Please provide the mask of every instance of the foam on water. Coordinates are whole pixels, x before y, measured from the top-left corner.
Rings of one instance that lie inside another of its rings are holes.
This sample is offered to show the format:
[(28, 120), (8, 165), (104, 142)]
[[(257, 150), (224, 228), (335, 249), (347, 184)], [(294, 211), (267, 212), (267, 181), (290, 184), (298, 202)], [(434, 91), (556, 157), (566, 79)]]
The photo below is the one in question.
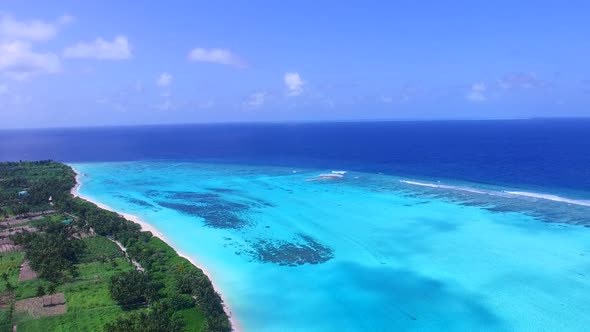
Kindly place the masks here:
[(527, 192), (517, 191), (505, 191), (506, 193), (515, 195), (524, 196), (554, 201), (586, 206), (590, 206), (590, 200), (579, 200), (548, 194), (544, 194)]
[[(273, 167), (169, 162), (128, 162), (74, 165), (84, 175), (81, 193), (121, 211), (139, 216), (167, 236), (178, 249), (195, 257), (209, 271), (235, 316), (246, 331), (389, 331), (393, 330), (498, 331), (583, 331), (590, 323), (590, 228), (580, 226), (589, 224), (590, 207), (562, 202), (469, 186), (410, 181), (390, 176), (355, 172), (337, 173), (327, 170)], [(344, 175), (336, 181), (305, 181), (319, 174)]]
[(421, 186), (435, 188), (458, 190), (475, 193), (491, 193), (489, 192), (472, 188), (468, 188), (464, 187), (447, 185), (422, 182), (406, 180), (400, 180), (400, 182), (408, 184)]
[(344, 171), (332, 171), (329, 173), (325, 173), (319, 174), (319, 175), (312, 178), (307, 179), (306, 181), (310, 181), (329, 180), (336, 180), (344, 178), (344, 175), (348, 172)]
[(405, 180), (400, 180), (400, 182), (407, 184), (420, 186), (434, 188), (462, 191), (474, 193), (508, 197), (513, 196), (522, 196), (530, 198), (540, 199), (584, 206), (590, 206), (590, 200), (582, 200), (569, 198), (551, 194), (536, 193), (523, 191), (513, 191), (505, 190), (499, 191), (478, 189), (474, 188), (459, 186), (448, 185), (437, 183), (438, 184), (424, 182)]

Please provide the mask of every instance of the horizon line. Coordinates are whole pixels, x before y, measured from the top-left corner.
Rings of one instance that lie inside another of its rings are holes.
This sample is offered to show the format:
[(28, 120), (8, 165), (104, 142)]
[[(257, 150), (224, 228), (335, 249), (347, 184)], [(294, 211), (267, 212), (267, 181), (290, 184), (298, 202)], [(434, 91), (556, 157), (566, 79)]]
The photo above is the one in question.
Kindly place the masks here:
[(38, 127), (18, 127), (0, 128), (0, 131), (21, 130), (65, 129), (88, 129), (111, 128), (140, 127), (155, 127), (178, 126), (205, 125), (249, 125), (308, 124), (335, 123), (360, 123), (383, 122), (456, 122), (479, 121), (512, 121), (535, 120), (562, 120), (585, 119), (590, 119), (590, 116), (565, 116), (553, 117), (549, 116), (547, 117), (527, 117), (505, 118), (468, 118), (446, 119), (442, 118), (438, 119), (414, 119), (410, 118), (406, 119), (352, 119), (348, 120), (344, 119), (338, 120), (304, 120), (250, 121), (222, 121), (200, 122), (168, 123), (125, 124), (91, 125), (58, 126)]

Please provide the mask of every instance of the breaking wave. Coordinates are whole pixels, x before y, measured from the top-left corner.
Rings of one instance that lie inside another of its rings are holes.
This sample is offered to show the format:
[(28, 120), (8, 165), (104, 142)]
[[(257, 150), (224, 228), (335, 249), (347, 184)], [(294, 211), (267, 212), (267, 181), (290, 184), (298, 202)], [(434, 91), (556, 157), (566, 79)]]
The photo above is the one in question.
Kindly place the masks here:
[(460, 186), (447, 185), (438, 183), (433, 183), (404, 180), (400, 180), (400, 182), (407, 184), (432, 188), (437, 188), (451, 190), (461, 191), (505, 197), (516, 196), (553, 201), (583, 206), (590, 206), (590, 200), (586, 200), (574, 199), (551, 194), (536, 193), (523, 191), (498, 191), (475, 188)]

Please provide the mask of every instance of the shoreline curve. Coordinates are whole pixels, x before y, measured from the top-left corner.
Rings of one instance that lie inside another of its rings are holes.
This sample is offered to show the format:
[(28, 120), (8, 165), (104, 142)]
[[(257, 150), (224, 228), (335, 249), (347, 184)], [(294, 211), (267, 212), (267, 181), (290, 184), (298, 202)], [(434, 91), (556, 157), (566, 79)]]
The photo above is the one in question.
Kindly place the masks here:
[(74, 197), (78, 197), (94, 204), (101, 208), (118, 214), (131, 221), (140, 225), (141, 227), (141, 231), (147, 231), (151, 232), (153, 236), (157, 237), (167, 244), (181, 257), (185, 258), (193, 265), (202, 271), (208, 277), (212, 284), (214, 289), (220, 296), (223, 302), (223, 308), (231, 324), (232, 331), (237, 332), (243, 332), (236, 318), (233, 316), (229, 306), (224, 298), (223, 294), (215, 284), (210, 272), (205, 269), (202, 264), (197, 264), (197, 260), (192, 256), (186, 254), (174, 247), (171, 241), (152, 225), (144, 221), (139, 217), (135, 215), (118, 211), (102, 203), (83, 195), (79, 191), (82, 185), (80, 172), (70, 165), (68, 165), (75, 173), (76, 185), (72, 188), (70, 192)]

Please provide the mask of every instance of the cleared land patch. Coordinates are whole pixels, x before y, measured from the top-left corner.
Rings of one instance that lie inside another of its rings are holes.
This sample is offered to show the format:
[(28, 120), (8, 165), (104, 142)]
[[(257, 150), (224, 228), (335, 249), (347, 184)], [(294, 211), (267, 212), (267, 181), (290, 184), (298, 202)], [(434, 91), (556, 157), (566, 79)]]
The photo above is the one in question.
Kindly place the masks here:
[(15, 302), (15, 313), (26, 313), (35, 318), (50, 316), (61, 315), (65, 313), (67, 309), (64, 293), (60, 293), (33, 298), (21, 300)]

